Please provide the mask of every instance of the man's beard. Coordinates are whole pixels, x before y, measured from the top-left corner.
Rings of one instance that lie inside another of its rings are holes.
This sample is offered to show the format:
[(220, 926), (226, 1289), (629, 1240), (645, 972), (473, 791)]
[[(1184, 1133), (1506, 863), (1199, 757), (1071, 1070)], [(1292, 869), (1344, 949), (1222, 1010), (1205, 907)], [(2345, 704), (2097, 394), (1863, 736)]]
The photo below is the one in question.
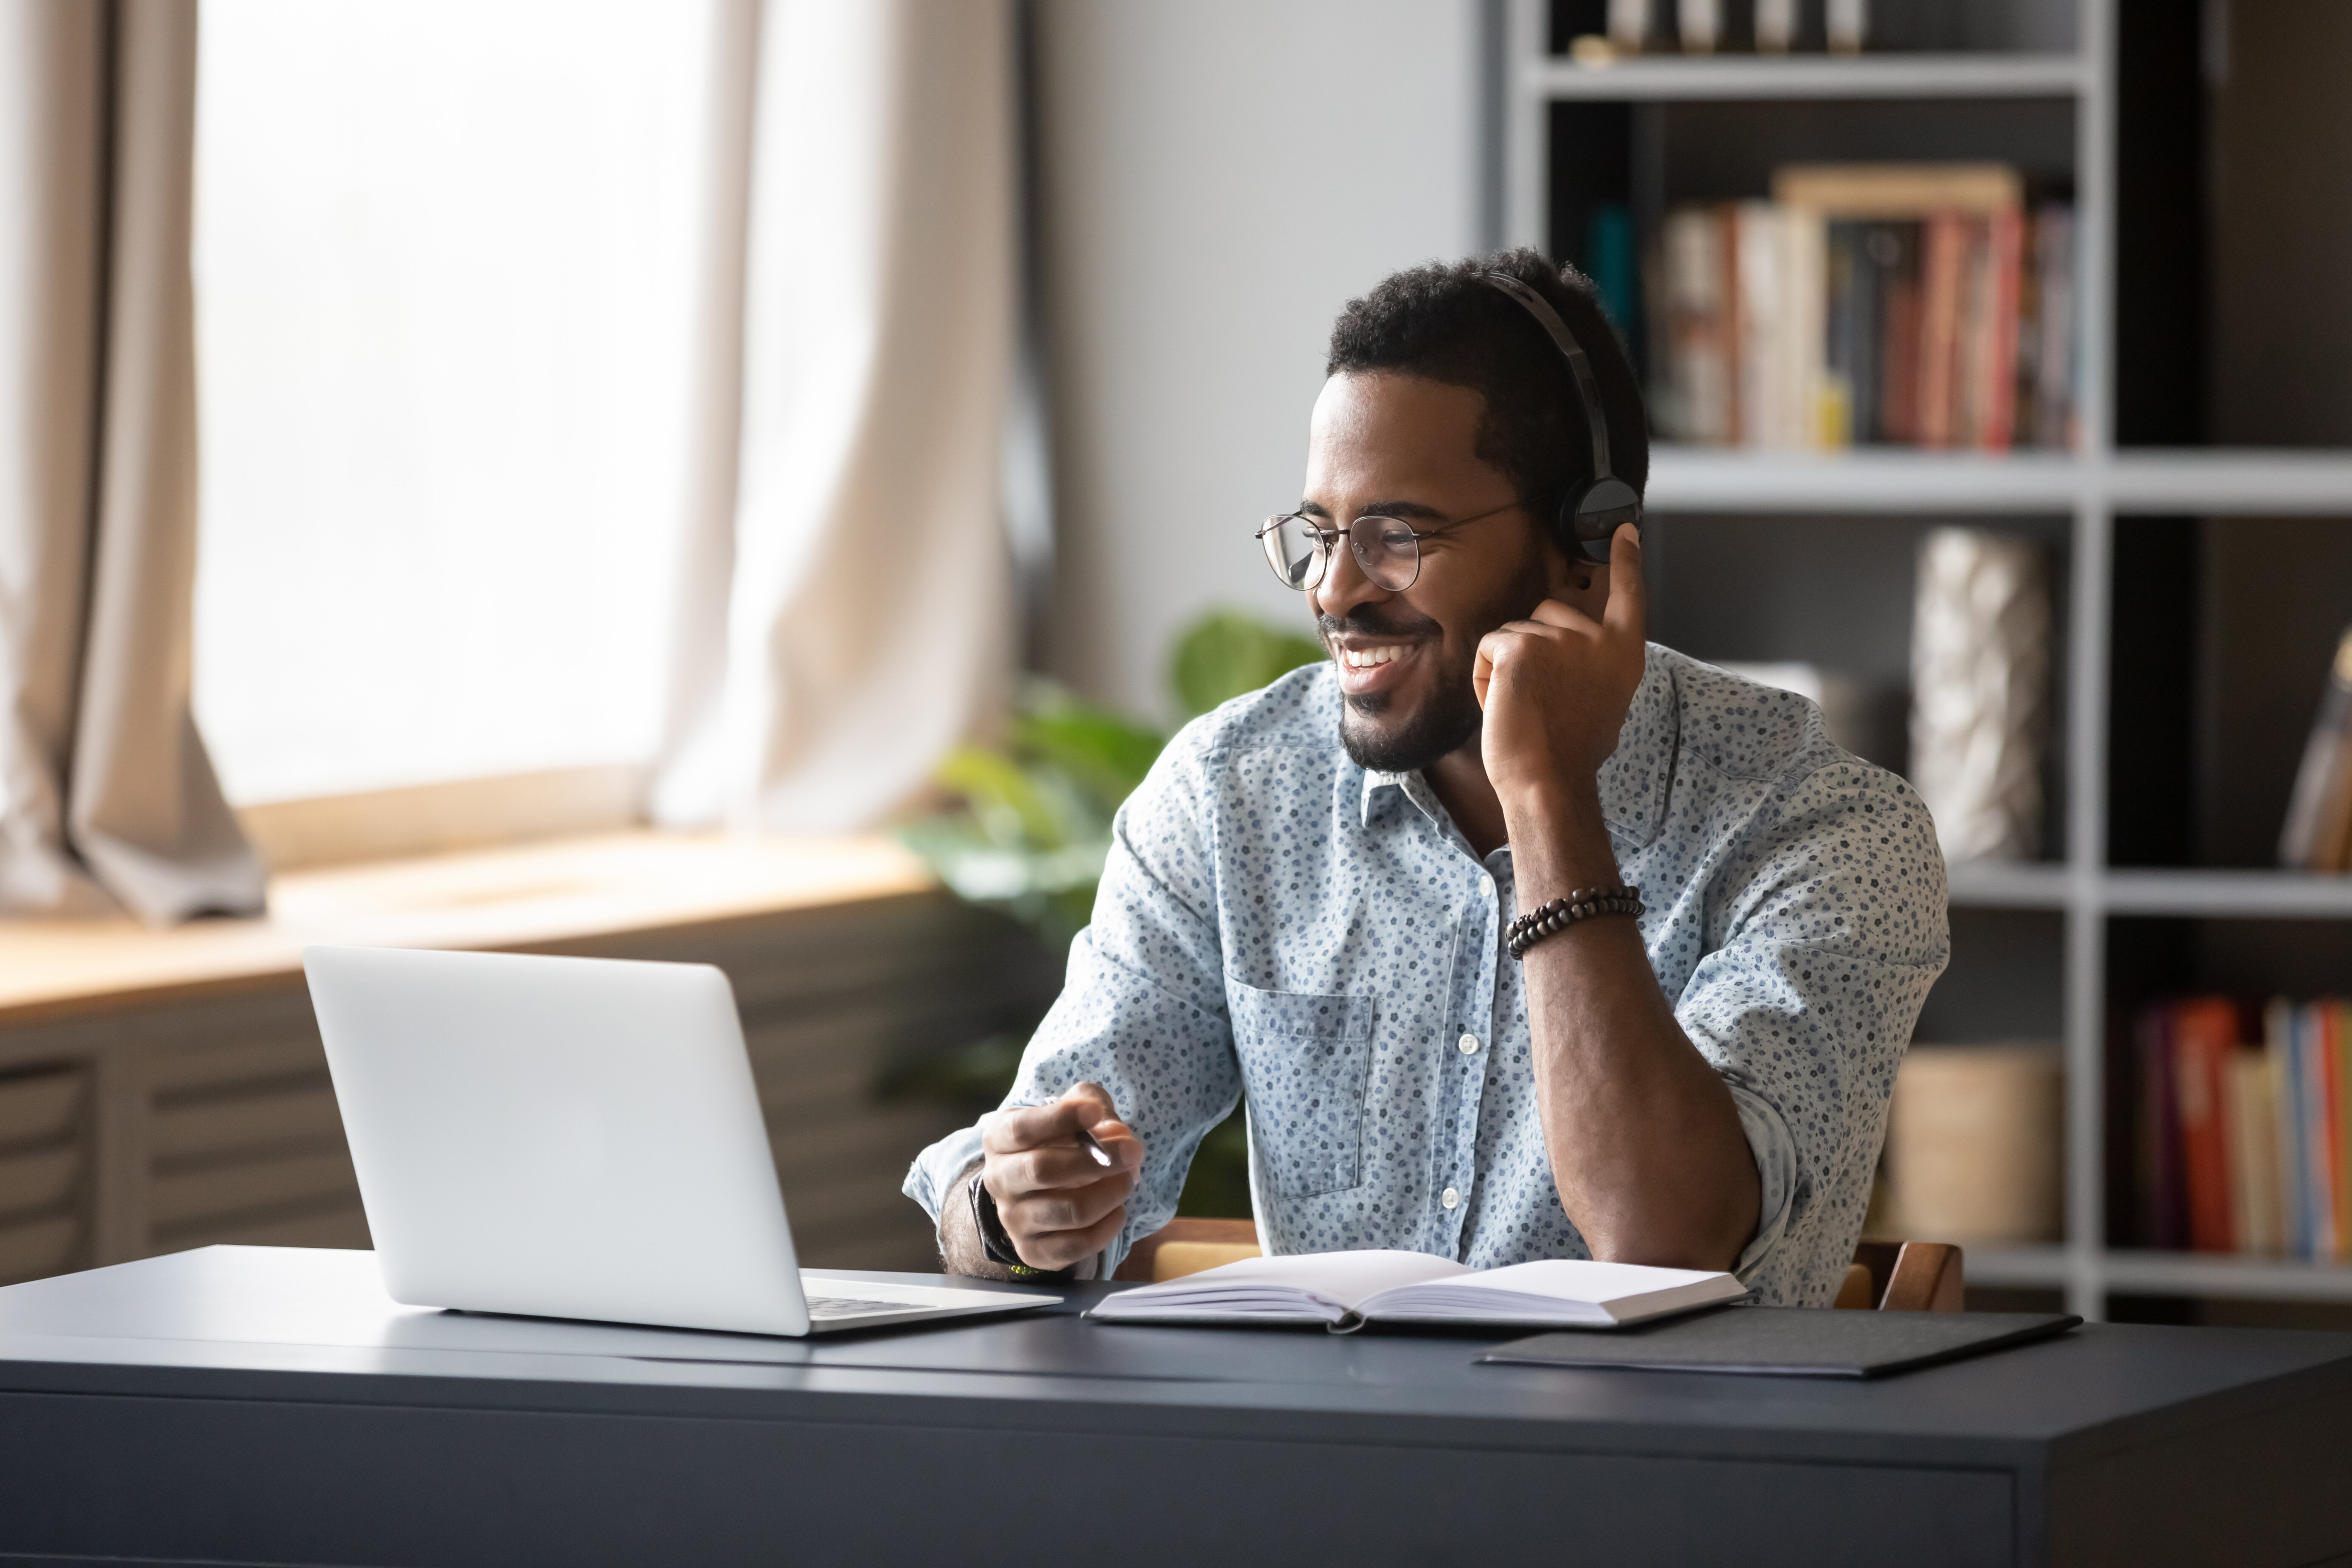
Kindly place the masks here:
[[(1483, 717), (1473, 683), (1478, 637), (1471, 637), (1454, 660), (1433, 671), (1429, 693), (1400, 727), (1383, 734), (1349, 721), (1355, 715), (1383, 715), (1394, 705), (1392, 693), (1376, 692), (1343, 699), (1339, 737), (1350, 759), (1368, 771), (1401, 773), (1421, 771), (1468, 743), (1480, 731)], [(1532, 539), (1526, 561), (1499, 594), (1472, 617), (1480, 636), (1510, 621), (1527, 619), (1549, 593), (1543, 544)], [(1319, 616), (1319, 627), (1326, 637), (1349, 632), (1385, 637), (1422, 637), (1433, 658), (1441, 628), (1426, 616), (1409, 620), (1383, 616), (1380, 606), (1367, 605), (1349, 617)]]

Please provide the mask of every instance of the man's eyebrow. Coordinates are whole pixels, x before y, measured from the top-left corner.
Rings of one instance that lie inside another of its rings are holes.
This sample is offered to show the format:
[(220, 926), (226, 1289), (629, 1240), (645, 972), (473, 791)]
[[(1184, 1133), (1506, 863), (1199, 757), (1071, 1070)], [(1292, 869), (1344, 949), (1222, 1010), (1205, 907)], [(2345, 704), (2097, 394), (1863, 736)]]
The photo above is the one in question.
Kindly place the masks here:
[[(1441, 520), (1446, 515), (1443, 510), (1418, 502), (1404, 500), (1383, 500), (1370, 503), (1363, 507), (1358, 516), (1373, 515), (1393, 517), (1402, 520)], [(1301, 502), (1297, 514), (1328, 520), (1333, 514), (1318, 503), (1309, 500)]]

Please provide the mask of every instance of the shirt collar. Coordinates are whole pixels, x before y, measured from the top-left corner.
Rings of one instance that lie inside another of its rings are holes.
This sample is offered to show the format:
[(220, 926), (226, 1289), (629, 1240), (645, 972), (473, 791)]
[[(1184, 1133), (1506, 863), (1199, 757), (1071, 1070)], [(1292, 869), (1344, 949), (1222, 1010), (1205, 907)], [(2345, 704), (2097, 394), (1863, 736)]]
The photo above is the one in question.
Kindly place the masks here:
[[(1678, 740), (1679, 718), (1672, 679), (1654, 644), (1647, 648), (1643, 676), (1631, 701), (1615, 751), (1601, 763), (1597, 779), (1603, 817), (1612, 830), (1636, 846), (1646, 846), (1656, 837), (1663, 821), (1673, 759)], [(1360, 808), (1363, 826), (1370, 827), (1379, 796), (1391, 788), (1402, 794), (1433, 822), (1441, 820), (1442, 808), (1420, 773), (1396, 773), (1364, 770)]]
[(1393, 790), (1409, 801), (1433, 823), (1444, 821), (1442, 805), (1419, 771), (1399, 773), (1365, 769), (1360, 797), (1360, 809), (1363, 826), (1371, 827), (1379, 799), (1383, 792)]

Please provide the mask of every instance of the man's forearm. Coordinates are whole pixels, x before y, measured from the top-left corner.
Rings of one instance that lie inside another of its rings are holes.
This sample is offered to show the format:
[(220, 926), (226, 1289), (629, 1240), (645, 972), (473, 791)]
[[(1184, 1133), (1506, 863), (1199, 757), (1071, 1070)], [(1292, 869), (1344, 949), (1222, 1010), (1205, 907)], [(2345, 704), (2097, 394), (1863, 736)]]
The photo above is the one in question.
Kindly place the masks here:
[[(983, 1163), (976, 1160), (964, 1167), (944, 1191), (941, 1202), (938, 1235), (942, 1268), (945, 1273), (1009, 1281), (1014, 1279), (1009, 1268), (989, 1258), (983, 1248), (967, 1194), (968, 1184)], [(1075, 1268), (1072, 1278), (1081, 1279), (1095, 1279), (1100, 1261), (1099, 1255), (1084, 1261)]]
[[(1524, 960), (1539, 1109), (1549, 1162), (1563, 1206), (1598, 1258), (1727, 1269), (1754, 1232), (1759, 1213), (1760, 1180), (1730, 1090), (1683, 1032), (1658, 985), (1634, 921), (1605, 916), (1575, 923), (1527, 951)], [(1583, 889), (1616, 885), (1620, 875), (1595, 792), (1587, 789), (1507, 811), (1518, 897), (1524, 910)]]
[(946, 1273), (1004, 1280), (1013, 1279), (1008, 1268), (986, 1257), (966, 1193), (970, 1181), (983, 1163), (976, 1160), (966, 1166), (942, 1192), (938, 1233), (942, 1268)]

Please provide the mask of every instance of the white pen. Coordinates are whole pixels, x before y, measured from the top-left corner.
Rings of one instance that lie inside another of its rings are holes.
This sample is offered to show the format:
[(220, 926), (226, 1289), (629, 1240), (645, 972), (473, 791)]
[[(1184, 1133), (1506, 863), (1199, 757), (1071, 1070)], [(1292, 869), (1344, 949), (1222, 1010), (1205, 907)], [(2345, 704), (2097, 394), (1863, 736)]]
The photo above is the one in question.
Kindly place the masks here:
[[(1107, 1169), (1113, 1167), (1117, 1161), (1085, 1127), (1075, 1128), (1075, 1134), (1079, 1145), (1097, 1164)], [(1008, 1107), (1004, 1110), (1024, 1109), (1042, 1109), (1031, 1106)]]

